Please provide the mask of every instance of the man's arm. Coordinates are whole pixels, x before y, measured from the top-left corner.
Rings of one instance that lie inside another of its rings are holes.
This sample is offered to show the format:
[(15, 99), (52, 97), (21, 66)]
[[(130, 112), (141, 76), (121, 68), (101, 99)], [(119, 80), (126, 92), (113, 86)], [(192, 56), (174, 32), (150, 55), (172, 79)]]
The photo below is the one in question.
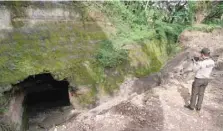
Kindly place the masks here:
[(192, 72), (196, 72), (200, 67), (199, 68), (200, 64), (197, 63), (199, 62), (193, 59), (189, 59), (191, 60), (185, 64), (183, 68), (183, 73), (188, 74), (186, 73)]
[(193, 60), (193, 72), (197, 72), (202, 66), (201, 65), (201, 61), (197, 61)]

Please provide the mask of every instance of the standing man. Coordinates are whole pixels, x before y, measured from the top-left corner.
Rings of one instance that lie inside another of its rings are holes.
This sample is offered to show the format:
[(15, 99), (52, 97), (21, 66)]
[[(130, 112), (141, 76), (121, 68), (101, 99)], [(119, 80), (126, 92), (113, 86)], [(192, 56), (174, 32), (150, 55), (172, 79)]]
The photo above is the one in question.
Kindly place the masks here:
[(194, 81), (192, 85), (192, 90), (190, 103), (189, 105), (185, 105), (185, 107), (191, 110), (194, 110), (195, 107), (197, 111), (200, 111), (204, 95), (205, 89), (207, 86), (209, 81), (210, 75), (214, 66), (215, 65), (213, 60), (210, 57), (210, 50), (207, 48), (203, 48), (200, 53), (201, 54), (199, 58), (200, 59), (193, 59), (193, 63), (194, 67), (193, 69), (196, 73)]

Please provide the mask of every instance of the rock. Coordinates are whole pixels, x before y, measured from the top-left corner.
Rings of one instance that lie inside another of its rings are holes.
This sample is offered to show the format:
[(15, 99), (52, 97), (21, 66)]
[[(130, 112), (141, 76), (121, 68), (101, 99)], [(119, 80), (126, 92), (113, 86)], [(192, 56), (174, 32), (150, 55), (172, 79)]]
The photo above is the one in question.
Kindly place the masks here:
[(7, 119), (11, 122), (9, 123), (16, 126), (15, 127), (16, 131), (20, 129), (21, 129), (23, 120), (23, 116), (22, 118), (24, 110), (23, 104), (24, 96), (25, 96), (23, 92), (19, 92), (15, 94), (10, 101), (10, 103), (8, 111), (7, 110), (6, 115)]
[(150, 76), (140, 78), (137, 80), (135, 82), (133, 86), (134, 86), (133, 92), (137, 92), (136, 93), (140, 94), (152, 88), (160, 85), (161, 83), (161, 74), (159, 73), (153, 73), (155, 74), (151, 74)]
[(223, 52), (218, 58), (216, 62), (216, 69), (219, 70), (223, 71)]
[(0, 85), (0, 97), (2, 93), (8, 91), (12, 89), (12, 86), (10, 85)]

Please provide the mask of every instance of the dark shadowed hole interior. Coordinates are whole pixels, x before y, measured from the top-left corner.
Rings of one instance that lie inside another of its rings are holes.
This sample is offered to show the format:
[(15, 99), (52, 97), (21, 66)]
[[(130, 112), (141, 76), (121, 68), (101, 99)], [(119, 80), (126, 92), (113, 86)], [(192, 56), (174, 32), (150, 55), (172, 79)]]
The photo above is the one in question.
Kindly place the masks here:
[(70, 105), (68, 93), (68, 87), (69, 83), (66, 81), (58, 81), (53, 78), (51, 74), (47, 73), (45, 74), (43, 74), (32, 76), (29, 77), (22, 82), (20, 84), (24, 87), (25, 95), (26, 93), (24, 104), (26, 105), (27, 109), (27, 111), (31, 110), (35, 110), (40, 111), (46, 109), (63, 106), (67, 106)]
[(68, 87), (69, 83), (68, 82), (64, 80), (62, 81), (58, 81), (54, 79), (50, 73), (44, 73), (46, 74), (41, 74), (33, 76), (30, 76), (26, 79), (17, 85), (19, 85), (23, 89), (25, 93), (24, 106), (26, 109), (26, 115), (27, 119), (29, 119), (38, 115), (46, 112), (53, 109), (57, 109), (61, 107), (68, 106), (70, 105), (69, 97), (68, 92)]
[(48, 108), (50, 107), (54, 107), (66, 105), (69, 105), (68, 88), (68, 84), (70, 84), (66, 81), (58, 81), (54, 80), (52, 76), (49, 74), (40, 74), (42, 75), (33, 76), (28, 78), (28, 82), (29, 81), (33, 82), (30, 87), (26, 87), (25, 89), (26, 95), (26, 105), (29, 106), (40, 106)]

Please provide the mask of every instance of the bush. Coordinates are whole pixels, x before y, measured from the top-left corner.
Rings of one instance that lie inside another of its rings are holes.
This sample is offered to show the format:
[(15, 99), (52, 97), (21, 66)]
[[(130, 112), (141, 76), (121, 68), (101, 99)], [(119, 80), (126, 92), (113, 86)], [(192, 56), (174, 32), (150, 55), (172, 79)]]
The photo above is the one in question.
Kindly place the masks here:
[(107, 41), (102, 41), (100, 44), (100, 48), (96, 56), (97, 61), (104, 67), (107, 68), (117, 67), (116, 66), (122, 63), (126, 60), (127, 60), (128, 54), (127, 56), (127, 51), (123, 49), (115, 49), (113, 46), (111, 41), (105, 40)]

